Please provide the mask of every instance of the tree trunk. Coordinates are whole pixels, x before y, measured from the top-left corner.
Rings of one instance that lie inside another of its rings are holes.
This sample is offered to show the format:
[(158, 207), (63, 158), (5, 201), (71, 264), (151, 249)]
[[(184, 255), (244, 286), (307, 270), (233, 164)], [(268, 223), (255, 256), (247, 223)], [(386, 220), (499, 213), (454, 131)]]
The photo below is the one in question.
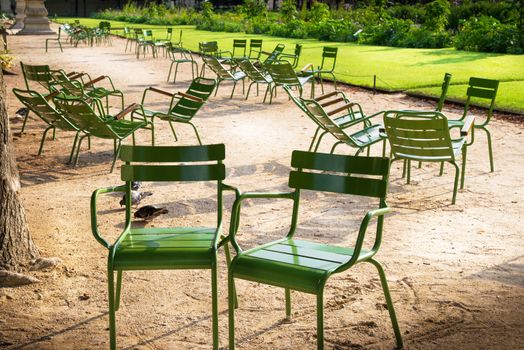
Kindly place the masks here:
[(39, 256), (38, 250), (31, 237), (27, 224), (25, 212), (19, 193), (20, 185), (19, 176), (16, 162), (15, 153), (9, 128), (8, 116), (6, 106), (6, 94), (3, 75), (4, 74), (0, 73), (0, 269), (18, 271), (31, 260)]

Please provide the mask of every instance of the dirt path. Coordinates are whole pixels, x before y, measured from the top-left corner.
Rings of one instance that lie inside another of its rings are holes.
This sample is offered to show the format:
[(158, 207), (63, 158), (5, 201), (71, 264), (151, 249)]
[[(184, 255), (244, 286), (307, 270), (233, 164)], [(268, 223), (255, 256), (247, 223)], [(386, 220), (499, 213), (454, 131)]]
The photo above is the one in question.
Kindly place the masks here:
[[(386, 220), (384, 241), (378, 259), (384, 263), (407, 349), (524, 349), (524, 250), (523, 231), (524, 135), (522, 126), (498, 117), (490, 125), (494, 138), (495, 172), (490, 174), (485, 137), (479, 133), (475, 145), (469, 149), (465, 190), (459, 191), (456, 205), (450, 206), (453, 176), (449, 167), (441, 178), (437, 166), (426, 165), (412, 171), (413, 183), (406, 185), (397, 166), (392, 169), (389, 204), (395, 211)], [(118, 170), (108, 175), (113, 143), (93, 139), (92, 150), (83, 149), (76, 169), (65, 164), (73, 136), (59, 131), (56, 142), (48, 139), (43, 156), (36, 155), (44, 123), (31, 119), (26, 134), (15, 138), (23, 186), (22, 192), (32, 234), (44, 256), (58, 256), (65, 262), (56, 271), (35, 273), (42, 283), (14, 289), (0, 289), (0, 349), (93, 349), (108, 348), (106, 280), (106, 251), (90, 235), (89, 196), (95, 188), (120, 184)], [(307, 148), (315, 127), (281, 92), (273, 105), (261, 104), (262, 96), (243, 100), (240, 88), (230, 100), (231, 85), (225, 83), (194, 120), (205, 143), (226, 143), (228, 182), (246, 191), (286, 190), (291, 151)], [(119, 349), (210, 349), (211, 340), (210, 273), (198, 271), (130, 272), (124, 276), (122, 307), (117, 316)], [(360, 266), (332, 278), (327, 285), (325, 318), (326, 344), (329, 349), (394, 349), (393, 334), (377, 276), (371, 266)], [(63, 54), (56, 49), (44, 54), (44, 37), (10, 37), (10, 49), (21, 61), (100, 75), (109, 74), (126, 95), (126, 103), (139, 102), (144, 87), (153, 86), (173, 91), (185, 90), (191, 75), (184, 69), (177, 84), (166, 83), (168, 64), (167, 59), (139, 59), (124, 51), (123, 40), (115, 40), (113, 47), (66, 48)], [(284, 322), (284, 291), (277, 288), (239, 281), (238, 285), (240, 308), (236, 311), (238, 349), (315, 349), (315, 297), (294, 292), (292, 322)], [(353, 244), (359, 223), (370, 203), (308, 192), (300, 214), (299, 237), (345, 245)], [(212, 195), (207, 186), (149, 186), (155, 192), (146, 203), (168, 206), (170, 214), (152, 224), (214, 223)], [(286, 234), (288, 202), (253, 201), (245, 208), (241, 238), (247, 246)], [(397, 95), (375, 95), (357, 89), (343, 88), (370, 113), (393, 108), (433, 108), (433, 103)], [(101, 228), (110, 237), (115, 237), (122, 228), (123, 214), (116, 197), (106, 196), (101, 205)], [(220, 345), (227, 345), (227, 292), (225, 258), (221, 252), (219, 274)], [(167, 124), (158, 123), (159, 145), (174, 144)], [(197, 141), (189, 128), (179, 127), (180, 144), (193, 144)], [(8, 88), (24, 86), (21, 75), (6, 77)], [(9, 93), (9, 110), (12, 117), (21, 104)], [(158, 109), (164, 105), (161, 95), (151, 100)], [(141, 131), (138, 140), (147, 144), (150, 135)], [(460, 109), (445, 109), (451, 117), (459, 117)], [(17, 132), (22, 124), (13, 117), (12, 131)], [(321, 151), (327, 152), (332, 142), (324, 141)], [(339, 153), (350, 154), (350, 148), (338, 147)], [(227, 197), (226, 208), (230, 208), (232, 197)]]

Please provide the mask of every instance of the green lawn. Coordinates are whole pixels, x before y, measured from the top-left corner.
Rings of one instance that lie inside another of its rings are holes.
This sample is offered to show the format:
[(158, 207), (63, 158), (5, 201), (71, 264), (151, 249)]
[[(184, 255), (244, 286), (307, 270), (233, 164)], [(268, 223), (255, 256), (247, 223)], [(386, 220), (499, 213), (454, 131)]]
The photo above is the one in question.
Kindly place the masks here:
[[(236, 33), (199, 31), (192, 26), (175, 26), (174, 29), (183, 29), (183, 47), (197, 51), (199, 41), (217, 40), (221, 49), (230, 51), (233, 39), (258, 37), (264, 40), (264, 50), (269, 51), (278, 43), (283, 43), (287, 46), (285, 52), (292, 52), (296, 43), (304, 44), (299, 67), (309, 63), (320, 65), (322, 46), (338, 46), (339, 52), (336, 70), (337, 79), (347, 83), (369, 87), (373, 86), (373, 76), (377, 75), (377, 88), (389, 90), (410, 90), (433, 96), (438, 96), (443, 76), (446, 71), (453, 74), (450, 97), (462, 101), (465, 95), (465, 85), (471, 76), (497, 79), (501, 81), (501, 87), (497, 99), (497, 108), (524, 113), (524, 55), (508, 55), (458, 51), (454, 49), (411, 49), (327, 42), (315, 40), (281, 38), (268, 36)], [(112, 27), (119, 28), (126, 26), (155, 28), (155, 26), (111, 21)], [(80, 19), (81, 23), (88, 26), (98, 26), (99, 19)], [(156, 38), (165, 38), (165, 27), (154, 30)], [(58, 22), (72, 22), (73, 18), (60, 18)], [(176, 31), (174, 38), (179, 34)]]

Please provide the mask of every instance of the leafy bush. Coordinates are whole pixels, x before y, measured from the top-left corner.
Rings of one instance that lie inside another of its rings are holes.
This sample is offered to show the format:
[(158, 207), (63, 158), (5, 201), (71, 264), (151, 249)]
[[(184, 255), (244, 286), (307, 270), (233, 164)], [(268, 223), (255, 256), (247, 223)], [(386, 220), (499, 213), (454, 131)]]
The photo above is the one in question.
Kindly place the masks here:
[(443, 32), (446, 27), (448, 23), (448, 18), (451, 11), (449, 2), (446, 0), (435, 0), (425, 6), (426, 10), (426, 14), (424, 24), (426, 28), (437, 33)]
[(495, 18), (488, 16), (482, 16), (478, 18), (473, 17), (464, 22), (463, 26), (455, 38), (455, 47), (462, 50), (504, 53), (522, 53), (524, 49), (520, 46), (519, 37), (519, 33), (516, 25), (508, 24), (502, 24)]
[(407, 35), (410, 30), (413, 23), (411, 20), (403, 20), (395, 18), (390, 18), (392, 19), (385, 20), (376, 25), (370, 25), (365, 28), (360, 38), (363, 43), (378, 45), (395, 46), (401, 46), (400, 44), (406, 40)]

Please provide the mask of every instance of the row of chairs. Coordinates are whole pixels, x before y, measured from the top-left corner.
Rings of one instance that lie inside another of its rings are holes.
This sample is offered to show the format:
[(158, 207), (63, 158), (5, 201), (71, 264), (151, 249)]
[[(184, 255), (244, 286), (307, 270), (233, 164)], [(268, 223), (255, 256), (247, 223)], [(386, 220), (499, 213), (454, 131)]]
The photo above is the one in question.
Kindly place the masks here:
[[(13, 92), (29, 111), (35, 114), (48, 125), (43, 133), (38, 154), (42, 153), (48, 131), (53, 130), (53, 140), (57, 129), (76, 132), (68, 163), (77, 164), (82, 141), (87, 137), (90, 145), (90, 136), (114, 140), (114, 154), (111, 172), (113, 171), (122, 141), (131, 135), (134, 141), (134, 133), (139, 129), (151, 130), (151, 144), (155, 144), (155, 120), (159, 119), (168, 122), (173, 133), (174, 139), (178, 140), (174, 124), (178, 123), (192, 126), (200, 145), (201, 139), (197, 129), (191, 120), (202, 107), (217, 85), (214, 79), (198, 78), (193, 81), (185, 92), (172, 93), (152, 87), (146, 88), (140, 104), (134, 103), (124, 109), (124, 96), (120, 90), (116, 90), (109, 77), (103, 76), (92, 80), (87, 73), (71, 72), (67, 73), (62, 70), (52, 70), (46, 65), (36, 66), (21, 63), (26, 85), (26, 90), (14, 89)], [(162, 111), (145, 108), (146, 97), (150, 93), (157, 93), (169, 97), (169, 109)], [(115, 95), (121, 98), (122, 106), (118, 113), (110, 113), (109, 97)], [(98, 82), (104, 79), (109, 79), (112, 89), (93, 86)], [(24, 131), (29, 113), (27, 113), (20, 133)], [(130, 115), (130, 120), (124, 120), (125, 115)], [(89, 78), (88, 82), (83, 81), (84, 76)], [(45, 92), (37, 92), (37, 86)], [(106, 103), (105, 109), (102, 102), (105, 97)]]

